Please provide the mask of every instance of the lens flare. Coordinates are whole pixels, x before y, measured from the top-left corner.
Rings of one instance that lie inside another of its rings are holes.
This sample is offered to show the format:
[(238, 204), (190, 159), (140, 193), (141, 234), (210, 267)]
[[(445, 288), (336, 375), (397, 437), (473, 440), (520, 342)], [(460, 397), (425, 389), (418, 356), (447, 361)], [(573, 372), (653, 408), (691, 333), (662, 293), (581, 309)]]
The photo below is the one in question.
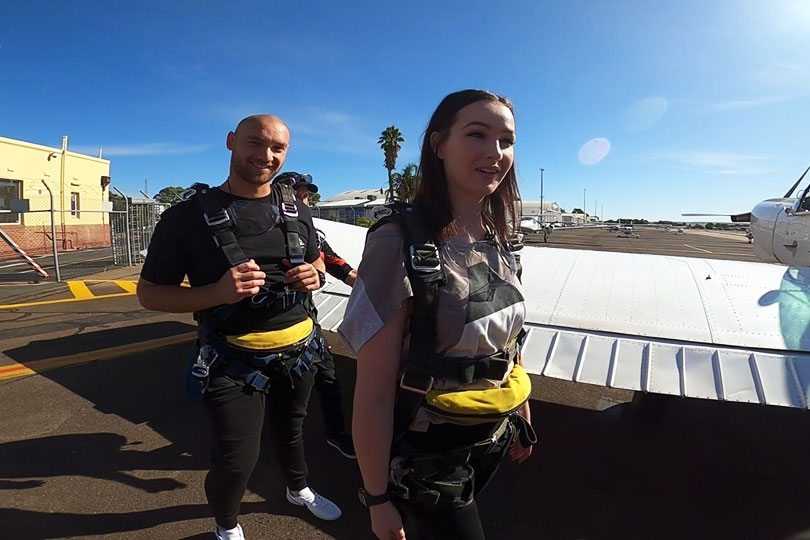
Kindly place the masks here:
[(578, 153), (578, 158), (581, 163), (587, 165), (592, 165), (600, 162), (607, 156), (610, 150), (610, 143), (608, 139), (599, 137), (590, 140), (583, 144)]
[(666, 98), (660, 97), (648, 97), (637, 101), (624, 112), (622, 120), (622, 124), (625, 129), (630, 132), (638, 132), (646, 130), (657, 124), (668, 112), (669, 102)]

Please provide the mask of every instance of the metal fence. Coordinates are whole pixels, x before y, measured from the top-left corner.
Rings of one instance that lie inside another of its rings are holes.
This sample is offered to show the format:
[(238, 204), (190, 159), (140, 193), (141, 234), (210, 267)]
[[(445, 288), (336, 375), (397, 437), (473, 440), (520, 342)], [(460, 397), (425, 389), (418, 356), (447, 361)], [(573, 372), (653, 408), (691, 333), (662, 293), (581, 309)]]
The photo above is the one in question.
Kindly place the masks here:
[(66, 280), (106, 271), (112, 268), (142, 263), (156, 225), (163, 210), (168, 206), (149, 199), (125, 199), (124, 209), (108, 210), (55, 210), (49, 199), (43, 197), (30, 201), (30, 207), (0, 212), (0, 281), (19, 281)]

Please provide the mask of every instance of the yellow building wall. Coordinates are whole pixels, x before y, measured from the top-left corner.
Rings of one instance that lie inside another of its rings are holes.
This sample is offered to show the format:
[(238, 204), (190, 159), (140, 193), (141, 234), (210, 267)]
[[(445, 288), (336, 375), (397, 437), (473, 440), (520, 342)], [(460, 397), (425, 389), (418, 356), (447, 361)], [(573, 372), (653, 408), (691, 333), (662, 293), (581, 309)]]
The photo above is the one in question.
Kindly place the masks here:
[[(55, 210), (70, 210), (71, 192), (79, 192), (80, 210), (102, 211), (102, 202), (109, 199), (109, 187), (101, 189), (101, 176), (110, 176), (110, 161), (68, 151), (63, 153), (61, 149), (0, 137), (0, 179), (19, 180), (23, 182), (22, 197), (30, 200), (30, 210), (44, 210), (50, 208), (49, 195), (42, 183), (43, 179), (53, 191)], [(66, 213), (65, 224), (86, 225), (108, 223), (107, 217), (101, 213), (82, 213), (77, 217)], [(24, 225), (39, 225), (51, 222), (48, 214), (29, 214), (22, 215)]]
[(79, 193), (79, 213), (76, 217), (69, 212), (57, 212), (54, 217), (57, 228), (57, 240), (62, 244), (59, 249), (75, 249), (109, 244), (109, 215), (100, 212), (103, 208), (103, 202), (109, 200), (109, 186), (102, 187), (101, 178), (110, 176), (110, 161), (65, 150), (61, 148), (44, 146), (8, 138), (0, 137), (0, 179), (22, 181), (21, 198), (28, 199), (31, 212), (21, 214), (19, 223), (15, 225), (0, 223), (25, 250), (25, 243), (36, 252), (40, 251), (46, 236), (50, 235), (50, 212), (32, 212), (38, 210), (48, 210), (50, 206), (49, 194), (42, 181), (46, 182), (53, 194), (55, 210), (71, 210), (71, 193)]

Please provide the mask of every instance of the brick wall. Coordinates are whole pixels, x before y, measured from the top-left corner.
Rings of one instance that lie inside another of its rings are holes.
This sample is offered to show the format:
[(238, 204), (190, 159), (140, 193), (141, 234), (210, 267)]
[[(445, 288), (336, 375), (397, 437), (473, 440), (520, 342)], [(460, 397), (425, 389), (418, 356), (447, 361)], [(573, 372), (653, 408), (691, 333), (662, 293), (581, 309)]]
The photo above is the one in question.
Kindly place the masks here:
[[(57, 250), (64, 251), (92, 248), (110, 247), (110, 225), (96, 225), (56, 225)], [(0, 225), (3, 231), (16, 243), (31, 256), (46, 255), (52, 253), (51, 230), (49, 226)], [(0, 260), (16, 258), (16, 254), (6, 242), (0, 240)]]

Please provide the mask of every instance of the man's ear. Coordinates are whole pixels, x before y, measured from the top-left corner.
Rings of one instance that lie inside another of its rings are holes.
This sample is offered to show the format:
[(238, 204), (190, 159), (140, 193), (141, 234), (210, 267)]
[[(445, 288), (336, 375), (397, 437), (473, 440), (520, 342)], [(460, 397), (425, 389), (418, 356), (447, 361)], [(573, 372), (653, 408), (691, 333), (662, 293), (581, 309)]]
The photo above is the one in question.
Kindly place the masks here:
[(226, 138), (226, 146), (228, 150), (233, 150), (235, 138), (235, 136), (234, 132), (229, 132)]
[(442, 156), (443, 144), (439, 142), (440, 137), (438, 132), (435, 131), (430, 134), (429, 142), (434, 153), (439, 159), (443, 159), (443, 154)]

